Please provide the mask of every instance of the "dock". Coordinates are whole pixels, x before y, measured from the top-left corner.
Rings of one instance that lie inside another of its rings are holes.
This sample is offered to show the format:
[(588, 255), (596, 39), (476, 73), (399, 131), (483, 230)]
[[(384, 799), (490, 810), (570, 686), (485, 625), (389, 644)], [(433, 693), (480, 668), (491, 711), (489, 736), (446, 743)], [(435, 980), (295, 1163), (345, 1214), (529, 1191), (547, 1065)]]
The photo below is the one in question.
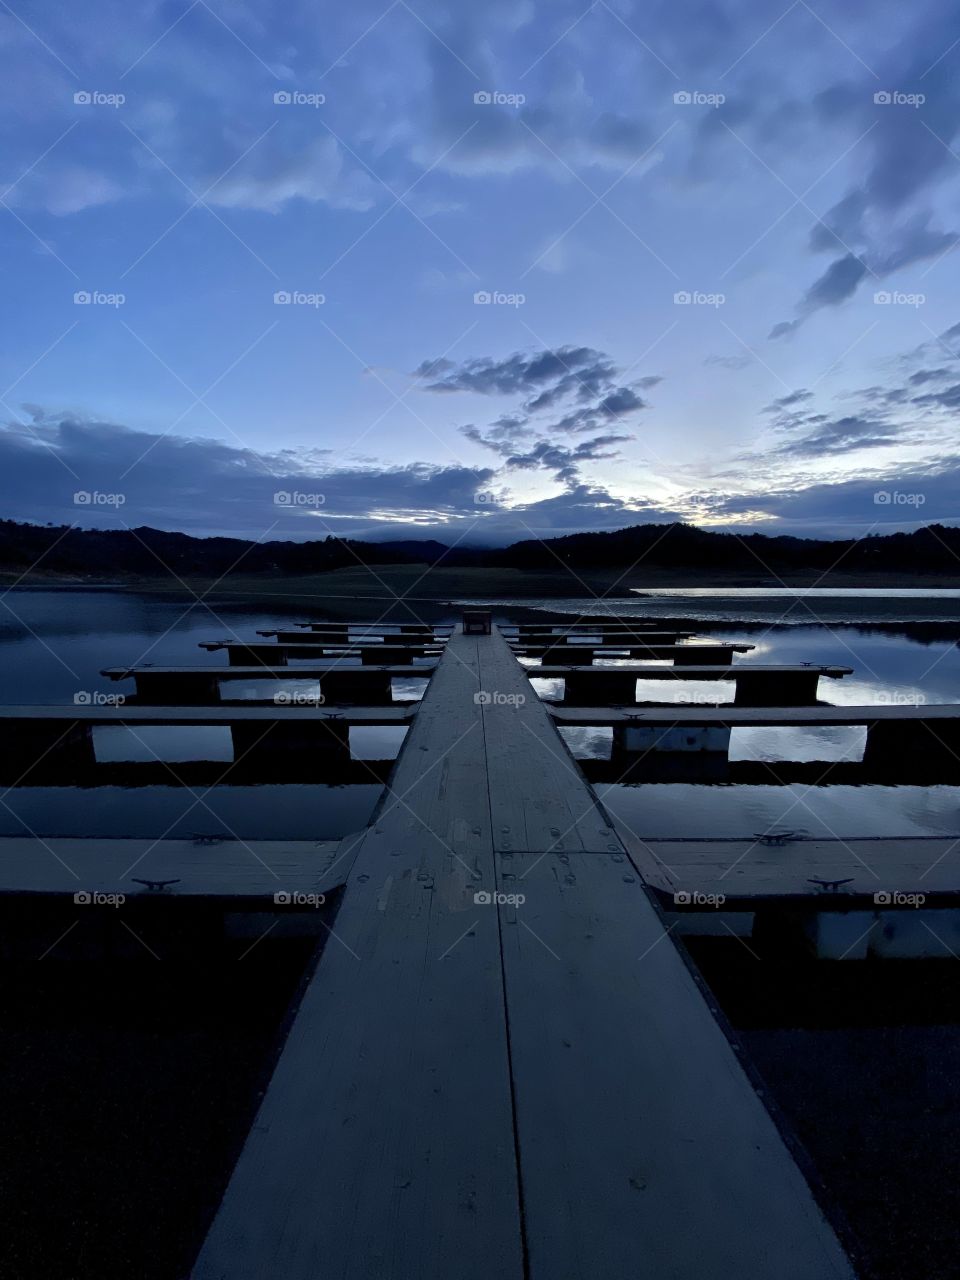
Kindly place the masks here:
[(698, 665), (675, 662), (673, 666), (656, 667), (623, 663), (613, 666), (544, 664), (525, 668), (529, 678), (564, 680), (564, 704), (594, 705), (600, 700), (617, 704), (635, 703), (637, 680), (674, 681), (729, 681), (735, 685), (735, 704), (754, 707), (764, 705), (806, 705), (816, 703), (820, 678), (840, 679), (852, 673), (852, 668), (836, 666), (758, 664), (754, 663), (723, 666), (714, 664)]
[[(405, 730), (398, 757), (369, 775), (387, 783), (367, 826), (336, 840), (0, 838), (0, 906), (30, 900), (62, 914), (71, 902), (120, 897), (187, 948), (199, 938), (324, 937), (258, 1110), (194, 1266), (191, 1280), (409, 1280), (603, 1280), (647, 1274), (679, 1280), (853, 1280), (850, 1246), (790, 1135), (781, 1130), (731, 1033), (676, 940), (699, 932), (740, 937), (771, 928), (817, 955), (845, 960), (960, 949), (960, 836), (832, 840), (781, 830), (699, 839), (630, 829), (608, 812), (587, 776), (617, 781), (638, 771), (729, 770), (730, 734), (745, 727), (863, 726), (867, 745), (861, 768), (895, 772), (919, 761), (935, 776), (957, 769), (960, 706), (831, 706), (818, 701), (820, 680), (846, 677), (850, 667), (753, 662), (751, 644), (715, 644), (638, 622), (605, 629), (495, 628), (483, 610), (471, 610), (470, 628), (375, 629), (376, 644), (360, 624), (298, 623), (252, 640), (205, 641), (206, 665), (106, 667), (112, 685), (134, 682), (135, 696), (70, 707), (0, 707), (0, 774), (25, 786), (102, 776), (97, 735), (106, 728), (221, 726), (231, 733), (234, 761), (216, 767), (246, 780), (354, 777), (351, 731), (374, 725)], [(733, 705), (637, 705), (636, 681), (650, 679), (689, 689), (735, 683)], [(609, 730), (610, 762), (574, 760), (563, 734), (578, 727)], [(392, 702), (393, 679), (425, 681), (422, 701)], [(564, 701), (542, 701), (533, 681), (563, 678)], [(128, 947), (105, 906), (101, 946)], [(288, 689), (299, 680), (317, 685), (299, 702)], [(603, 665), (608, 653), (626, 653), (627, 663)]]
[(337, 1277), (584, 1280), (637, 1275), (795, 1280), (854, 1275), (802, 1172), (665, 927), (641, 876), (502, 636), (453, 634), (427, 689), (380, 807), (352, 862), (331, 940), (304, 995), (271, 1082), (193, 1273), (194, 1280)]

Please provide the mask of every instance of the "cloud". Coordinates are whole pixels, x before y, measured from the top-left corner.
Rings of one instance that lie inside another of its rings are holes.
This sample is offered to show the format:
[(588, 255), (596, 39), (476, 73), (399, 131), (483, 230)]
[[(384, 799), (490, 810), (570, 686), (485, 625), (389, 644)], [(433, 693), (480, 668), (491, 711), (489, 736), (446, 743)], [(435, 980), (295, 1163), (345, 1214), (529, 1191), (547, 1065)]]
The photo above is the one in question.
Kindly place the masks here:
[[(960, 131), (960, 87), (952, 58), (945, 56), (960, 41), (960, 15), (947, 4), (931, 3), (901, 41), (892, 42), (890, 52), (879, 61), (875, 75), (865, 70), (856, 80), (836, 83), (818, 96), (817, 105), (823, 126), (848, 130), (866, 160), (859, 178), (811, 229), (810, 248), (815, 252), (844, 251), (808, 290), (798, 307), (797, 319), (779, 323), (769, 336), (776, 337), (789, 333), (822, 307), (836, 305), (854, 294), (868, 272), (879, 280), (917, 263), (938, 259), (958, 244), (958, 232), (932, 226), (936, 210), (943, 205), (936, 189), (956, 176), (955, 142)], [(918, 99), (914, 107), (888, 101), (892, 92)], [(878, 89), (887, 94), (888, 102), (874, 100)]]
[[(495, 475), (493, 468), (411, 462), (401, 466), (332, 466), (326, 450), (259, 452), (216, 440), (146, 432), (118, 424), (45, 413), (34, 405), (31, 424), (12, 422), (0, 426), (0, 509), (11, 518), (109, 526), (149, 524), (203, 534), (230, 533), (258, 538), (273, 526), (272, 536), (301, 538), (409, 523), (452, 522), (476, 517), (475, 493), (488, 487)], [(277, 494), (307, 494), (303, 501), (275, 502)], [(75, 493), (94, 495), (88, 502), (75, 503)], [(109, 500), (119, 494), (123, 502)]]
[[(456, 364), (449, 361), (424, 361), (414, 375), (427, 380), (426, 389), (433, 392), (470, 392), (486, 396), (512, 396), (520, 399), (519, 409), (499, 417), (483, 430), (472, 423), (460, 429), (469, 440), (500, 455), (508, 470), (544, 470), (561, 483), (573, 488), (581, 482), (581, 464), (618, 456), (613, 447), (633, 438), (629, 433), (610, 434), (610, 423), (621, 423), (649, 406), (637, 389), (650, 389), (663, 381), (659, 375), (645, 375), (631, 384), (621, 384), (617, 367), (606, 354), (589, 347), (567, 346), (528, 354), (517, 352), (505, 357), (478, 357)], [(557, 435), (597, 433), (573, 446), (558, 444)], [(540, 416), (565, 404), (566, 412), (550, 419)]]
[(333, 136), (320, 136), (299, 147), (257, 146), (237, 166), (220, 179), (212, 172), (199, 189), (208, 191), (206, 202), (223, 207), (252, 209), (275, 213), (291, 200), (298, 199), (311, 203), (323, 202), (332, 208), (362, 211), (372, 208), (382, 188), (359, 166), (347, 164), (344, 154)]
[(579, 485), (581, 463), (618, 457), (615, 446), (633, 438), (629, 435), (619, 434), (606, 434), (584, 441), (572, 447), (562, 446), (541, 440), (524, 453), (504, 453), (508, 468), (524, 470), (542, 469), (552, 474), (557, 481), (575, 487)]
[(809, 288), (798, 306), (799, 316), (792, 321), (778, 323), (770, 332), (769, 338), (778, 338), (796, 330), (805, 319), (822, 307), (838, 305), (853, 295), (868, 269), (864, 262), (851, 253), (833, 262), (815, 283)]
[(582, 390), (591, 395), (609, 383), (615, 369), (607, 356), (591, 348), (566, 346), (529, 355), (516, 353), (501, 359), (490, 357), (475, 358), (457, 365), (449, 361), (425, 361), (415, 370), (416, 377), (431, 379), (426, 388), (431, 391), (470, 391), (485, 395), (537, 394), (529, 407), (533, 410), (546, 407), (571, 390)]
[(813, 431), (800, 439), (787, 442), (776, 449), (776, 454), (783, 457), (816, 458), (841, 454), (896, 443), (900, 437), (899, 428), (871, 418), (849, 415), (824, 422)]

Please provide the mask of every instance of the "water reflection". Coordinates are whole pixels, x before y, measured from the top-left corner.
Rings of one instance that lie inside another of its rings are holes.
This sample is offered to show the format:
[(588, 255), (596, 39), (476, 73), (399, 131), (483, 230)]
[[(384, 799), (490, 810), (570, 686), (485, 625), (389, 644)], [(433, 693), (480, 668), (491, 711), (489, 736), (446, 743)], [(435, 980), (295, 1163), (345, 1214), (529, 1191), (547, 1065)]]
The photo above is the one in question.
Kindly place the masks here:
[[(188, 838), (196, 835), (232, 837), (242, 839), (327, 839), (341, 837), (365, 825), (381, 793), (381, 786), (373, 782), (345, 787), (302, 785), (224, 786), (196, 789), (168, 786), (126, 788), (116, 786), (40, 788), (24, 788), (7, 793), (0, 809), (0, 835), (87, 836), (145, 838)], [(45, 856), (41, 845), (37, 856)]]
[[(783, 825), (816, 837), (960, 835), (960, 789), (948, 786), (914, 787), (811, 786), (800, 783), (775, 787), (743, 785), (695, 785), (650, 783), (639, 786), (597, 786), (597, 791), (607, 809), (637, 835), (648, 838), (684, 836), (695, 837), (734, 836), (749, 838), (756, 832)], [(960, 844), (954, 854), (960, 867)]]
[[(381, 793), (386, 761), (394, 760), (407, 730), (399, 726), (355, 726), (350, 729), (350, 766), (310, 766), (320, 780), (306, 784), (230, 785), (239, 779), (238, 770), (213, 787), (220, 765), (228, 768), (235, 755), (230, 729), (224, 726), (99, 726), (94, 731), (95, 754), (107, 773), (131, 784), (84, 787), (21, 787), (4, 795), (0, 814), (0, 834), (159, 837), (163, 835), (228, 834), (246, 838), (333, 838), (364, 827)], [(290, 613), (265, 611), (247, 606), (215, 606), (105, 590), (31, 591), (8, 592), (0, 619), (0, 701), (9, 704), (72, 704), (78, 695), (113, 694), (124, 688), (101, 676), (101, 668), (139, 664), (227, 667), (223, 655), (207, 655), (198, 649), (199, 642), (222, 638), (250, 641), (258, 630), (291, 627)], [(295, 677), (296, 665), (316, 663), (319, 656), (291, 662), (291, 680), (230, 680), (221, 686), (224, 701), (269, 703), (282, 691), (310, 699), (321, 692), (316, 679)], [(428, 677), (395, 679), (391, 684), (394, 703), (420, 700)], [(137, 770), (151, 773), (151, 785), (137, 785)], [(177, 787), (167, 764), (189, 780)], [(360, 666), (359, 658), (336, 658), (337, 665)], [(428, 666), (431, 660), (416, 658), (411, 665)], [(198, 782), (189, 781), (199, 761)]]
[[(624, 602), (567, 601), (568, 609), (661, 620), (702, 620), (710, 641), (748, 641), (756, 647), (736, 663), (849, 665), (855, 673), (842, 680), (821, 680), (820, 699), (838, 705), (910, 702), (960, 702), (960, 591), (821, 592), (806, 597), (755, 588), (744, 591), (659, 591)], [(95, 591), (8, 592), (0, 619), (0, 700), (9, 703), (70, 704), (79, 691), (114, 693), (118, 688), (99, 674), (102, 668), (148, 662), (166, 665), (222, 665), (196, 647), (210, 639), (250, 640), (258, 630), (290, 629), (290, 610), (199, 604), (123, 592)], [(32, 830), (40, 834), (159, 835), (166, 830), (215, 834), (222, 827), (244, 837), (329, 838), (364, 826), (381, 789), (363, 763), (393, 759), (405, 731), (401, 728), (365, 727), (351, 729), (352, 785), (200, 786), (201, 805), (189, 787), (23, 788), (6, 796), (0, 832)], [(945, 786), (692, 785), (687, 783), (628, 785), (596, 782), (606, 803), (638, 832), (663, 835), (742, 834), (782, 821), (786, 806), (797, 804), (789, 822), (816, 830), (818, 823), (841, 834), (950, 834), (960, 829), (960, 790)], [(227, 729), (156, 726), (137, 729), (138, 745), (127, 730), (100, 727), (96, 732), (98, 759), (119, 762), (157, 760), (230, 762), (232, 753)], [(731, 740), (732, 762), (844, 760), (862, 755), (862, 729), (735, 730)], [(706, 704), (731, 701), (734, 687), (728, 682), (669, 682), (638, 679), (639, 701)], [(296, 677), (296, 668), (310, 659), (293, 659), (290, 681), (230, 681), (229, 700), (270, 702), (282, 687), (315, 696), (320, 687), (315, 679)], [(564, 730), (576, 755), (598, 761), (610, 756), (608, 729)], [(416, 701), (425, 689), (426, 679), (394, 679), (393, 701)], [(498, 613), (507, 621), (514, 606), (560, 610), (564, 602), (531, 600), (506, 603)], [(561, 698), (562, 680), (537, 680), (534, 686), (543, 697)], [(637, 659), (607, 657), (599, 665), (617, 666)]]

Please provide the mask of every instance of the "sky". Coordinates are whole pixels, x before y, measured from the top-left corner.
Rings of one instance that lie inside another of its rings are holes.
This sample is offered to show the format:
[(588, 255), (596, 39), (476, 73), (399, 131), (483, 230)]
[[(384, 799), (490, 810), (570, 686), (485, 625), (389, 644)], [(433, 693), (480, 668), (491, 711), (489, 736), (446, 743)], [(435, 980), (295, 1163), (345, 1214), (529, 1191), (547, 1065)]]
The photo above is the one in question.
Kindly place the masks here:
[(960, 378), (960, 11), (948, 2), (696, 0), (391, 0), (335, 5), (257, 0), (0, 0), (2, 343), (0, 350), (0, 516), (95, 527), (150, 527), (260, 539), (432, 537), (469, 546), (681, 518), (704, 527), (843, 537), (958, 520)]

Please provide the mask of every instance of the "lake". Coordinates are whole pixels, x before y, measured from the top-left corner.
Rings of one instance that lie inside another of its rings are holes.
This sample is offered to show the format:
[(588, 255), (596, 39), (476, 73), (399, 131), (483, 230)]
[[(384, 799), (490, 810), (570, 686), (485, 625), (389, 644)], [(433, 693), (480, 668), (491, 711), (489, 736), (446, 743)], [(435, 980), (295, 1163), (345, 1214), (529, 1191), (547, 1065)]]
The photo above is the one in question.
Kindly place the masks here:
[[(740, 662), (837, 664), (855, 669), (843, 680), (821, 680), (821, 698), (834, 704), (960, 702), (960, 591), (687, 588), (644, 592), (604, 603), (591, 599), (489, 601), (501, 622), (533, 608), (584, 615), (601, 612), (683, 623), (697, 620), (712, 639), (745, 640), (756, 648)], [(291, 626), (295, 613), (222, 603), (188, 603), (123, 590), (28, 590), (0, 595), (0, 700), (8, 704), (71, 704), (79, 697), (114, 694), (124, 688), (100, 676), (101, 668), (139, 663), (223, 665), (222, 655), (201, 653), (199, 641), (252, 638), (257, 630)], [(0, 796), (0, 834), (151, 836), (230, 833), (241, 838), (334, 838), (365, 825), (382, 791), (382, 776), (361, 766), (349, 784), (188, 787), (179, 786), (21, 787)], [(598, 794), (611, 811), (640, 836), (745, 835), (785, 822), (795, 829), (838, 835), (960, 834), (960, 791), (951, 785), (926, 787), (608, 783), (597, 783)], [(228, 729), (97, 730), (98, 759), (139, 761), (232, 758)], [(731, 760), (825, 760), (856, 758), (863, 732), (856, 729), (734, 730)], [(397, 754), (404, 729), (352, 729), (352, 753), (361, 760), (385, 762)], [(577, 729), (564, 734), (576, 756), (600, 760), (609, 750), (609, 732)], [(640, 681), (638, 700), (681, 701), (690, 689)], [(734, 690), (725, 683), (689, 682), (699, 701), (729, 702)], [(420, 697), (423, 681), (394, 682), (394, 699)], [(237, 691), (235, 696), (268, 697), (262, 682)], [(537, 682), (544, 697), (559, 692), (550, 682)]]

